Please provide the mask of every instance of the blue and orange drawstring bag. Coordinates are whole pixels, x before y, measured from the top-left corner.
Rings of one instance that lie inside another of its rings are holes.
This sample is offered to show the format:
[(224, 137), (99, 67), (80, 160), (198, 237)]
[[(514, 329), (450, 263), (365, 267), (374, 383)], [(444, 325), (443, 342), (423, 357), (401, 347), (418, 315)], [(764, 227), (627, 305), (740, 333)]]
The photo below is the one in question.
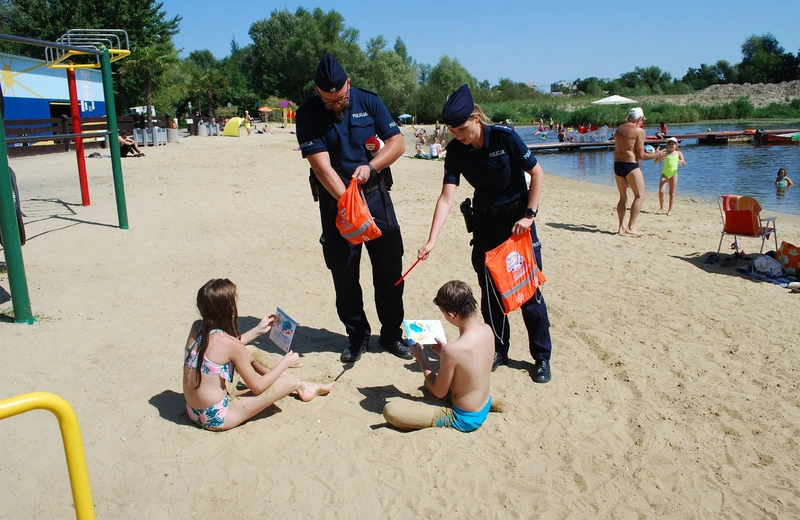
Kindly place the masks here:
[(337, 204), (338, 210), (336, 221), (337, 228), (342, 236), (352, 244), (357, 245), (381, 237), (382, 233), (375, 223), (367, 205), (359, 185), (356, 181), (352, 180)]
[(536, 294), (536, 290), (547, 280), (536, 264), (530, 230), (520, 235), (513, 235), (499, 246), (485, 253), (485, 268), (487, 272), (487, 279), (491, 277), (507, 315), (520, 307)]

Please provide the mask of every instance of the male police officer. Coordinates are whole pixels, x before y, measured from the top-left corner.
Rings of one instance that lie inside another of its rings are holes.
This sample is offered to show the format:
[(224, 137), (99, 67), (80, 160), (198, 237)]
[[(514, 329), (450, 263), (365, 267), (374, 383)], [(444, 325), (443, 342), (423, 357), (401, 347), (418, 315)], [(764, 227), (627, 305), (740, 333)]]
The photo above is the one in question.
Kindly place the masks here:
[[(365, 244), (372, 266), (376, 308), (381, 325), (379, 343), (386, 350), (403, 359), (412, 359), (408, 345), (402, 338), (403, 303), (402, 299), (404, 284), (394, 285), (402, 274), (403, 241), (388, 190), (391, 186), (389, 166), (402, 155), (405, 147), (401, 133), (381, 99), (375, 93), (350, 86), (350, 81), (341, 65), (327, 53), (319, 63), (314, 79), (316, 95), (308, 99), (297, 111), (297, 138), (303, 157), (309, 160), (312, 171), (312, 184), (316, 181), (322, 185), (318, 191), (322, 230), (321, 242), (326, 265), (331, 271), (334, 283), (338, 316), (345, 326), (349, 341), (341, 356), (341, 362), (356, 362), (368, 348), (371, 330), (365, 314), (359, 276), (362, 246), (350, 244), (336, 229), (337, 202), (351, 181), (362, 184), (366, 202), (382, 236)], [(365, 142), (376, 135), (386, 144), (374, 158), (365, 147)]]

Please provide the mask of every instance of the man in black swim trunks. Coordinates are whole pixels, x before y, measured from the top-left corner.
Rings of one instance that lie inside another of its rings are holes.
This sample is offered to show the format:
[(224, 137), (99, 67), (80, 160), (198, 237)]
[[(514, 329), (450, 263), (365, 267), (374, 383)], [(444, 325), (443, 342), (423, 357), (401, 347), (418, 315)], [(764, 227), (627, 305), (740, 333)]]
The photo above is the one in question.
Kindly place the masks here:
[[(664, 151), (649, 153), (644, 151), (645, 132), (643, 126), (645, 119), (642, 108), (637, 107), (631, 109), (627, 117), (627, 122), (618, 127), (614, 135), (615, 143), (614, 166), (615, 178), (620, 197), (617, 207), (617, 211), (619, 219), (618, 234), (640, 235), (635, 226), (644, 201), (645, 189), (643, 175), (638, 161), (655, 159), (664, 156)], [(629, 221), (627, 228), (623, 224), (627, 203), (627, 190), (629, 186), (635, 198), (631, 206)]]

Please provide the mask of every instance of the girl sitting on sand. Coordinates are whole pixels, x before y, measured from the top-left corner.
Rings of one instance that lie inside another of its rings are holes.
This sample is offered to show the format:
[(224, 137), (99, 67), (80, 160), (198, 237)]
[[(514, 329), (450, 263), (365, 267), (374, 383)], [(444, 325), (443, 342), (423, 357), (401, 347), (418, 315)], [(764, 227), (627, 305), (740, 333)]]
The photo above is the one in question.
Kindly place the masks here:
[[(183, 389), (189, 418), (204, 429), (218, 431), (231, 429), (241, 424), (280, 399), (295, 392), (302, 401), (309, 401), (319, 395), (326, 395), (334, 384), (323, 385), (302, 381), (285, 373), (286, 369), (298, 366), (299, 356), (290, 350), (275, 367), (269, 370), (260, 351), (248, 343), (270, 330), (275, 314), (266, 315), (252, 330), (240, 335), (238, 328), (238, 320), (236, 286), (229, 279), (211, 279), (197, 292), (197, 306), (202, 318), (193, 324), (185, 347), (183, 377)], [(242, 396), (232, 396), (228, 388), (234, 389), (234, 371), (238, 374), (251, 391)]]

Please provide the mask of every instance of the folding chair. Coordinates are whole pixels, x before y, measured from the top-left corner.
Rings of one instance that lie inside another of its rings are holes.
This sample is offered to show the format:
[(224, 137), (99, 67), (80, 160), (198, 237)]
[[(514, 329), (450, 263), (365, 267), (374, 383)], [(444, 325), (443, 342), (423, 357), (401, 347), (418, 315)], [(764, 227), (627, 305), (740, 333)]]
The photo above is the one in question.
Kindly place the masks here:
[(748, 196), (728, 195), (723, 195), (718, 198), (723, 227), (717, 253), (720, 253), (722, 243), (725, 235), (734, 235), (734, 243), (732, 247), (739, 253), (738, 237), (746, 237), (761, 238), (761, 245), (760, 254), (763, 253), (764, 245), (771, 233), (774, 237), (776, 252), (778, 248), (777, 230), (775, 221), (777, 217), (761, 218), (760, 213), (762, 209), (759, 203), (753, 198)]

